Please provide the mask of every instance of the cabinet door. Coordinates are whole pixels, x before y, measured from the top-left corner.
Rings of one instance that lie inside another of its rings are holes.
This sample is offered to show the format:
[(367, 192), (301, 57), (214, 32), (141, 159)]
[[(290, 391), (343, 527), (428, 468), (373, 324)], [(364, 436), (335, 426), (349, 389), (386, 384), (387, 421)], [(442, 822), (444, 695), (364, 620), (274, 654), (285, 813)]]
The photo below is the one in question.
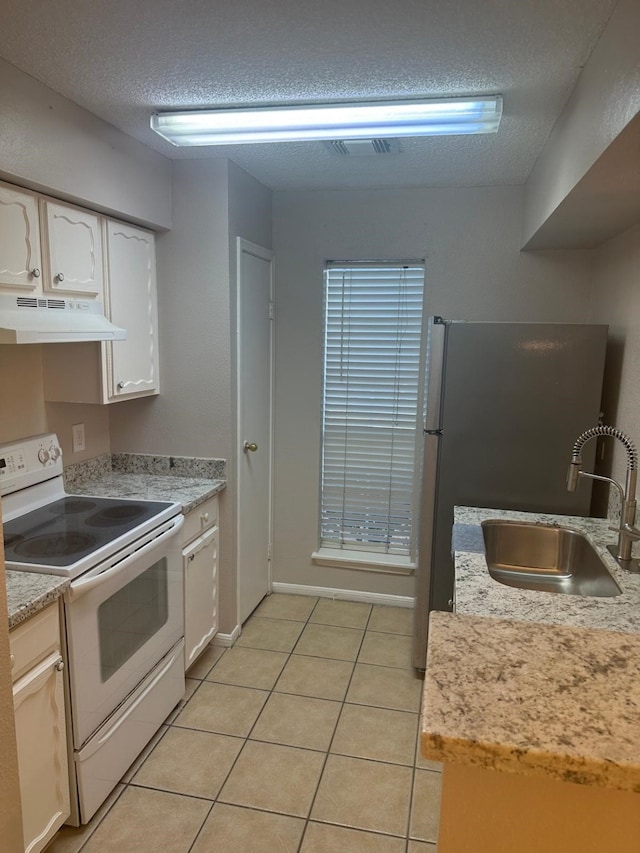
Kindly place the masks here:
[(41, 292), (41, 252), (37, 198), (31, 194), (14, 189), (7, 185), (0, 184), (0, 290), (28, 295)]
[(106, 343), (108, 396), (110, 400), (159, 393), (158, 369), (157, 302), (155, 264), (155, 242), (153, 233), (114, 221), (107, 222), (108, 290), (108, 308), (111, 321), (127, 330), (127, 340)]
[(185, 670), (189, 669), (217, 632), (218, 562), (218, 528), (214, 527), (199, 537), (183, 551), (184, 575), (185, 631)]
[(102, 238), (99, 216), (88, 211), (42, 199), (42, 219), (45, 229), (48, 254), (48, 269), (44, 284), (45, 290), (58, 293), (62, 295), (83, 296), (89, 298), (102, 297), (104, 285)]
[(63, 680), (61, 655), (57, 652), (50, 655), (13, 685), (13, 694), (25, 846), (26, 853), (36, 853), (43, 849), (70, 814)]

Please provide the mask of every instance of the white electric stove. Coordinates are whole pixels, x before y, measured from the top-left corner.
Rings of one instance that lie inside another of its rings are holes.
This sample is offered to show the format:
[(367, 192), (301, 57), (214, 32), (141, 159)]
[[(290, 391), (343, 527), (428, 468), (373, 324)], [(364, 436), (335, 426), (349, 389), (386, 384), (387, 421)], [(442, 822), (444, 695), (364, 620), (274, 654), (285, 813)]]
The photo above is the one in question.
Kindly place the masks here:
[(46, 434), (0, 447), (0, 476), (6, 564), (8, 569), (62, 575), (72, 579), (64, 598), (64, 621), (69, 680), (71, 759), (72, 823), (87, 822), (184, 694), (183, 646), (184, 638), (181, 542), (182, 515), (179, 503), (68, 495), (64, 492), (61, 451), (56, 435)]

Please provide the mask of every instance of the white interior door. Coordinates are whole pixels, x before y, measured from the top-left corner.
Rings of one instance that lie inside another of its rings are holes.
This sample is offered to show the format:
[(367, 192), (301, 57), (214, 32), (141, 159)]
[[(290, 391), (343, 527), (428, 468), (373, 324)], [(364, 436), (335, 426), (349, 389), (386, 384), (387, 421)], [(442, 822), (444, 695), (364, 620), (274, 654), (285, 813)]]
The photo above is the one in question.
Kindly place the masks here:
[(238, 609), (241, 625), (270, 589), (272, 417), (272, 252), (238, 237), (238, 504), (237, 523)]

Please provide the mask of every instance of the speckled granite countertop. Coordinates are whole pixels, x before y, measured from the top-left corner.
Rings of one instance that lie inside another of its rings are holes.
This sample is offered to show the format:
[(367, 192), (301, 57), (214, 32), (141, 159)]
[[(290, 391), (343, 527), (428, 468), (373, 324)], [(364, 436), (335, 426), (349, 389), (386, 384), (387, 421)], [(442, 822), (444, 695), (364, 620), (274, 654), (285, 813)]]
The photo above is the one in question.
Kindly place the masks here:
[(184, 514), (189, 512), (226, 487), (226, 480), (147, 473), (132, 473), (110, 472), (94, 480), (88, 480), (73, 484), (73, 493), (95, 496), (181, 502)]
[[(549, 623), (607, 630), (640, 633), (640, 574), (631, 574), (622, 570), (604, 547), (616, 541), (616, 534), (608, 529), (610, 522), (606, 519), (600, 519), (555, 515), (549, 515), (483, 508), (455, 507), (453, 538), (456, 579), (456, 612), (460, 614), (513, 619), (539, 623)], [(572, 527), (588, 535), (622, 590), (622, 595), (606, 598), (586, 597), (513, 588), (492, 579), (486, 566), (480, 522), (490, 518), (503, 518), (517, 520), (557, 523)]]
[(9, 622), (9, 629), (13, 628), (60, 597), (70, 584), (69, 579), (54, 575), (7, 570), (6, 577), (7, 598)]
[(65, 490), (70, 494), (78, 494), (147, 500), (174, 501), (182, 504), (183, 514), (189, 512), (214, 495), (226, 488), (226, 463), (225, 459), (169, 456), (146, 454), (119, 453), (108, 454), (64, 467)]
[(630, 791), (640, 792), (640, 636), (629, 634), (435, 612), (431, 615), (420, 746), (425, 757), (445, 762), (450, 761), (497, 770)]

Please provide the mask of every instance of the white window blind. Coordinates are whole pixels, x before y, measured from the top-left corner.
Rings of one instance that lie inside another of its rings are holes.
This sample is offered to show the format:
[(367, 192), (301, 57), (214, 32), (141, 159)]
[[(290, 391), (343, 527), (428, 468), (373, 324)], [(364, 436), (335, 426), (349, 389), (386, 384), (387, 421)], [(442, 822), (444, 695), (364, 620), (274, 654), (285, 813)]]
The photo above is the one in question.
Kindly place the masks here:
[(424, 267), (422, 263), (382, 262), (370, 263), (330, 262), (325, 268), (325, 327), (321, 502), (321, 547), (414, 556), (414, 527), (418, 412), (421, 402), (421, 350)]

